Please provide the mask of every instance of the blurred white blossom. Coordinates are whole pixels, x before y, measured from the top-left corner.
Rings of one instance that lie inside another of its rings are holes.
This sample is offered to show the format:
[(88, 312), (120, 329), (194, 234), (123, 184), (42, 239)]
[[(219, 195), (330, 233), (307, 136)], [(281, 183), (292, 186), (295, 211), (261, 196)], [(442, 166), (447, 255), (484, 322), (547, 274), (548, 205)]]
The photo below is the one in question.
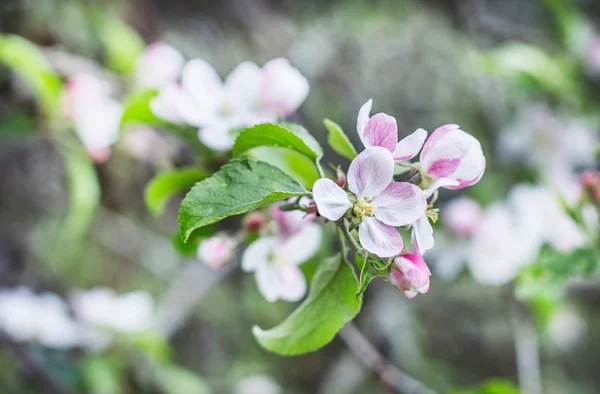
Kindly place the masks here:
[(282, 394), (282, 390), (278, 384), (268, 375), (252, 375), (239, 380), (234, 390), (234, 394)]
[(185, 61), (183, 55), (175, 48), (163, 42), (156, 42), (149, 45), (139, 58), (136, 67), (136, 78), (139, 85), (151, 88), (160, 88), (168, 84), (176, 82), (180, 74), (182, 68)]

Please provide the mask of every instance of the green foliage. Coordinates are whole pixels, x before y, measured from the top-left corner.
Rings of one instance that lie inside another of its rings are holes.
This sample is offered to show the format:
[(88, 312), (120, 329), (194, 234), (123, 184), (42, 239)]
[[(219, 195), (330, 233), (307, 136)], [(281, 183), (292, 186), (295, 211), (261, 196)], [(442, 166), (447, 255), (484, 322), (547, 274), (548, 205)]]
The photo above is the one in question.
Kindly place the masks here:
[(187, 192), (193, 185), (209, 176), (209, 173), (201, 168), (194, 167), (192, 168), (186, 168), (163, 172), (156, 175), (146, 186), (144, 196), (146, 205), (151, 214), (158, 215), (163, 212), (166, 204), (171, 197), (180, 192)]
[(179, 214), (179, 220), (182, 237), (186, 242), (193, 230), (217, 222), (229, 216), (238, 215), (270, 204), (276, 201), (295, 196), (306, 196), (311, 194), (291, 177), (272, 165), (252, 159), (244, 159), (242, 160), (235, 160), (224, 166), (212, 176), (196, 184), (183, 200)]
[(481, 385), (477, 387), (464, 389), (453, 390), (450, 394), (521, 394), (521, 392), (514, 383), (506, 380), (500, 379), (490, 379)]
[(168, 394), (209, 394), (211, 391), (208, 385), (197, 375), (183, 368), (174, 365), (170, 365), (163, 369), (160, 373), (161, 382), (165, 393)]
[(52, 69), (50, 65), (38, 47), (29, 41), (19, 36), (13, 35), (0, 35), (0, 63), (2, 63), (24, 78), (24, 79), (31, 88), (41, 108), (47, 115), (56, 114), (60, 102), (62, 90), (62, 82), (60, 78)]
[(197, 251), (198, 246), (201, 240), (208, 238), (215, 234), (216, 230), (213, 226), (205, 226), (193, 231), (189, 238), (188, 238), (187, 242), (184, 242), (180, 233), (179, 232), (175, 233), (171, 240), (173, 245), (177, 252), (183, 256), (195, 256)]
[(121, 120), (121, 126), (131, 123), (156, 124), (161, 122), (159, 118), (152, 112), (150, 105), (150, 101), (158, 95), (158, 90), (154, 89), (150, 89), (148, 90), (138, 91), (131, 94), (124, 100), (124, 111)]
[(85, 358), (81, 364), (81, 373), (83, 382), (89, 393), (94, 394), (118, 394), (123, 393), (121, 381), (121, 374), (124, 368), (122, 360), (115, 359), (108, 356), (98, 355), (93, 355)]
[(145, 45), (138, 33), (125, 23), (109, 14), (105, 14), (99, 21), (98, 32), (99, 37), (105, 49), (106, 65), (113, 70), (125, 75), (130, 75), (134, 72), (139, 55), (143, 52)]
[(349, 160), (353, 160), (357, 155), (356, 150), (349, 139), (340, 126), (336, 123), (328, 119), (324, 119), (324, 124), (329, 131), (328, 136), (328, 142), (331, 147), (335, 152)]
[[(367, 259), (362, 262), (362, 267), (360, 272), (359, 285), (356, 294), (357, 298), (362, 295), (372, 280), (379, 275), (373, 266)], [(358, 263), (358, 257), (357, 260)]]
[(131, 343), (146, 356), (158, 364), (166, 364), (171, 362), (172, 352), (170, 345), (164, 338), (154, 331), (144, 331), (137, 333), (131, 334)]
[(253, 148), (264, 146), (270, 146), (290, 149), (298, 152), (316, 161), (322, 157), (323, 152), (317, 141), (303, 128), (297, 125), (287, 124), (281, 125), (269, 123), (263, 123), (243, 130), (236, 139), (232, 152), (232, 156), (237, 156)]
[(263, 330), (256, 326), (252, 330), (258, 342), (265, 348), (273, 352), (284, 355), (295, 355), (315, 351), (330, 342), (341, 328), (355, 317), (361, 309), (362, 297), (356, 297), (356, 290), (358, 286), (357, 278), (351, 265), (340, 255), (336, 255), (321, 264), (312, 282), (308, 296), (295, 312), (279, 325), (269, 330)]
[(311, 189), (315, 181), (320, 178), (316, 165), (312, 160), (296, 151), (285, 148), (273, 147), (256, 147), (247, 152), (248, 157), (257, 159), (273, 165), (294, 178), (307, 189)]

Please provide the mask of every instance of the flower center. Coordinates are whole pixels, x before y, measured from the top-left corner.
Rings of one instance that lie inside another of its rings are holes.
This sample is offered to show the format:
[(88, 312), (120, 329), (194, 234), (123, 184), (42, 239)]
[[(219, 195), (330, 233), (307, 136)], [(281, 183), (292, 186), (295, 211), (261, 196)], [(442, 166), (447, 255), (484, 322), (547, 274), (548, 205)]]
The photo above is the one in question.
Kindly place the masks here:
[(439, 209), (437, 208), (430, 208), (425, 211), (425, 213), (426, 217), (433, 223), (435, 224), (438, 220), (439, 214)]
[(232, 115), (233, 113), (233, 109), (234, 109), (232, 104), (229, 99), (224, 99), (219, 107), (219, 114), (223, 117), (228, 117)]
[(273, 252), (272, 256), (272, 260), (275, 266), (282, 266), (287, 265), (287, 259), (284, 254)]
[(354, 215), (362, 221), (366, 217), (370, 217), (374, 216), (374, 211), (375, 213), (376, 206), (370, 203), (372, 201), (372, 197), (368, 196), (357, 200), (353, 207), (353, 211)]

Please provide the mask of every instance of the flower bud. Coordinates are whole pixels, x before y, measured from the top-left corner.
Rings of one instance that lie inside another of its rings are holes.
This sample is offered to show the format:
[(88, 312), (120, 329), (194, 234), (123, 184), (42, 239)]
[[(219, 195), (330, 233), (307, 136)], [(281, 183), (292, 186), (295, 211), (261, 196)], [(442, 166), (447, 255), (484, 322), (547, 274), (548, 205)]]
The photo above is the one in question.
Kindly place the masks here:
[(409, 299), (413, 299), (419, 293), (425, 294), (429, 289), (431, 273), (421, 255), (410, 253), (398, 256), (395, 258), (390, 275), (390, 281), (398, 290), (402, 291)]
[(483, 174), (486, 164), (481, 145), (477, 139), (460, 129), (459, 125), (449, 124), (437, 128), (426, 141), (420, 156), (420, 161), (424, 171), (433, 181), (446, 178), (458, 181), (458, 185), (445, 187), (455, 190), (460, 189), (477, 183)]
[(203, 263), (214, 269), (219, 269), (225, 266), (231, 260), (235, 246), (234, 240), (224, 235), (216, 235), (200, 242), (197, 251), (197, 258)]
[(597, 171), (591, 170), (583, 172), (580, 176), (580, 183), (589, 194), (593, 200), (600, 203), (600, 175)]
[(275, 111), (282, 115), (289, 115), (295, 112), (305, 100), (309, 92), (309, 84), (307, 80), (296, 68), (292, 67), (288, 60), (283, 58), (277, 58), (268, 62), (263, 66), (264, 76), (262, 91), (262, 100), (264, 105), (270, 109)]
[(337, 166), (339, 167), (336, 170), (336, 183), (339, 187), (343, 188), (346, 183), (346, 175), (341, 168), (341, 167)]
[(451, 231), (460, 236), (468, 237), (475, 231), (482, 219), (482, 210), (478, 203), (467, 197), (459, 197), (449, 202), (442, 211), (442, 220), (444, 223)]
[(262, 213), (256, 212), (252, 212), (245, 217), (244, 222), (244, 227), (246, 231), (251, 232), (258, 232), (262, 230), (266, 224), (266, 219)]

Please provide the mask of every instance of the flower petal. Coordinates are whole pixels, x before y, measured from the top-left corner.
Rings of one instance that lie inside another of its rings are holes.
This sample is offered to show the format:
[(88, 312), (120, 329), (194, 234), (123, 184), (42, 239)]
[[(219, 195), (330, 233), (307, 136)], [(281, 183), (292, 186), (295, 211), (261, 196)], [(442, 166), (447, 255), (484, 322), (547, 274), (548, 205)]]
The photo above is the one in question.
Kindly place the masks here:
[(375, 217), (384, 223), (391, 226), (401, 226), (414, 223), (423, 213), (426, 208), (426, 200), (423, 193), (420, 188), (415, 185), (405, 182), (391, 182), (384, 191), (373, 199), (372, 203), (375, 207)]
[(262, 70), (254, 63), (247, 61), (239, 64), (227, 77), (225, 81), (225, 85), (227, 93), (227, 99), (231, 101), (231, 104), (234, 108), (245, 107), (251, 108), (256, 106), (259, 101), (262, 86), (264, 78)]
[(279, 298), (285, 301), (294, 302), (301, 300), (305, 295), (307, 291), (307, 285), (306, 280), (300, 268), (294, 265), (284, 265), (276, 267), (276, 274), (278, 281)]
[(391, 152), (394, 151), (398, 142), (398, 133), (396, 119), (393, 117), (383, 113), (378, 113), (371, 117), (368, 121), (364, 129), (363, 134), (365, 145), (365, 147), (378, 146), (386, 148)]
[(175, 84), (170, 84), (161, 89), (159, 95), (151, 100), (150, 105), (152, 112), (158, 117), (169, 122), (177, 124), (182, 123), (183, 120), (177, 109), (179, 101), (179, 96), (181, 92), (181, 88)]
[(433, 233), (433, 229), (427, 217), (424, 215), (416, 221), (413, 225), (413, 235), (415, 243), (418, 247), (418, 251), (422, 254), (433, 247), (434, 243)]
[(352, 162), (349, 168), (347, 180), (348, 180), (348, 189), (360, 198), (369, 196), (374, 197), (380, 194), (389, 184), (393, 180), (394, 162), (391, 152), (385, 148), (379, 147), (370, 147), (361, 152)]
[(313, 187), (313, 197), (317, 206), (318, 211), (320, 215), (330, 220), (335, 221), (339, 220), (352, 205), (348, 197), (347, 193), (334, 182), (327, 178), (323, 178), (316, 181)]
[(423, 191), (423, 195), (424, 194), (426, 199), (428, 199), (435, 191), (441, 187), (444, 187), (451, 188), (451, 186), (455, 186), (459, 185), (459, 182), (453, 179), (449, 178), (442, 178), (435, 180), (430, 186)]
[(154, 88), (160, 88), (177, 80), (185, 60), (182, 54), (175, 48), (163, 42), (155, 42), (147, 47), (145, 51), (139, 56), (136, 66), (135, 76), (138, 83), (143, 86)]
[(278, 241), (273, 237), (262, 237), (257, 240), (248, 246), (244, 252), (242, 258), (241, 267), (246, 272), (250, 272), (254, 271), (260, 267), (268, 265), (270, 261), (270, 257), (276, 246)]
[(363, 143), (364, 146), (367, 147), (367, 144), (364, 138), (364, 130), (369, 120), (373, 100), (369, 99), (359, 110), (357, 118), (357, 132), (359, 137)]
[(281, 58), (277, 58), (268, 62), (263, 66), (264, 76), (264, 80), (262, 90), (262, 100), (264, 105), (268, 108), (274, 111), (280, 116), (286, 116), (295, 112), (302, 104), (308, 96), (310, 89), (308, 81), (300, 72), (300, 71), (292, 66), (287, 59)]
[(296, 234), (276, 248), (278, 249), (282, 255), (286, 256), (286, 261), (292, 265), (298, 265), (304, 262), (314, 255), (320, 248), (322, 236), (322, 230), (320, 226), (314, 223), (309, 223)]
[(431, 273), (422, 256), (418, 254), (406, 254), (396, 257), (395, 262), (396, 268), (402, 272), (405, 278), (411, 285), (422, 293), (426, 293), (429, 288), (430, 277)]
[(486, 160), (479, 142), (473, 138), (474, 141), (470, 150), (462, 160), (461, 163), (453, 174), (453, 178), (457, 179), (459, 184), (455, 186), (454, 185), (447, 188), (455, 190), (470, 186), (478, 182), (483, 175), (486, 165)]
[(460, 128), (460, 126), (453, 124), (446, 124), (435, 129), (425, 143), (422, 150), (421, 154), (421, 158), (429, 155), (432, 148), (439, 144), (439, 141), (444, 138), (445, 135), (452, 131)]
[(419, 127), (416, 131), (404, 138), (397, 144), (393, 153), (394, 160), (399, 161), (409, 160), (413, 158), (418, 154), (422, 147), (427, 137), (427, 131)]
[(261, 266), (256, 269), (255, 278), (256, 283), (259, 291), (266, 301), (270, 302), (274, 302), (278, 300), (280, 292), (280, 281), (277, 273), (276, 266), (269, 264)]
[(398, 231), (395, 227), (389, 226), (375, 218), (369, 217), (364, 220), (360, 225), (358, 231), (359, 239), (363, 247), (368, 251), (382, 258), (394, 256), (402, 252), (404, 246), (402, 238)]
[(229, 131), (231, 129), (225, 124), (215, 124), (207, 127), (203, 127), (199, 129), (198, 136), (201, 142), (208, 147), (216, 151), (227, 151), (231, 149), (233, 145), (234, 141)]

